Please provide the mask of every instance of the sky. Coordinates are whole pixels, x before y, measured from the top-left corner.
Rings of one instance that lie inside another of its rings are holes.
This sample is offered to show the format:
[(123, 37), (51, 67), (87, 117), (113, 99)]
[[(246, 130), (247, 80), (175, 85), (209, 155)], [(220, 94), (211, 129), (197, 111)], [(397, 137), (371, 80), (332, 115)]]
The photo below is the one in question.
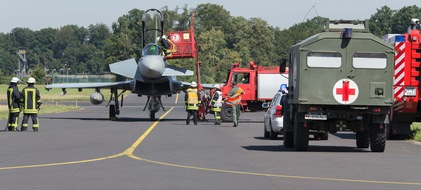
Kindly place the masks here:
[(59, 28), (64, 25), (73, 24), (86, 27), (92, 24), (102, 23), (109, 26), (121, 16), (136, 8), (142, 10), (146, 10), (152, 8), (160, 9), (168, 5), (169, 10), (174, 10), (176, 6), (183, 7), (187, 5), (189, 9), (195, 8), (198, 4), (209, 3), (221, 5), (233, 16), (241, 16), (247, 19), (254, 18), (261, 18), (267, 21), (269, 25), (285, 29), (311, 18), (318, 16), (326, 17), (332, 19), (369, 19), (372, 14), (376, 13), (378, 9), (385, 5), (389, 7), (393, 10), (397, 10), (405, 6), (410, 6), (414, 5), (421, 6), (420, 0), (291, 0), (201, 0), (93, 0), (0, 0), (0, 32), (5, 33), (9, 33), (12, 29), (17, 27), (28, 28), (35, 31), (44, 28)]

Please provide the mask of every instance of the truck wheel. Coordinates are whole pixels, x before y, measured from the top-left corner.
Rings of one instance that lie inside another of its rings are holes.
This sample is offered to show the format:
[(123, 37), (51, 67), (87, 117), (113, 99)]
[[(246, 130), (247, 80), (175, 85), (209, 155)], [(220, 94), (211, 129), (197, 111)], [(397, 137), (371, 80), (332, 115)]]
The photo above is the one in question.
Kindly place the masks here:
[(293, 148), (294, 146), (294, 135), (293, 131), (285, 131), (283, 137), (283, 144), (285, 148)]
[(233, 115), (232, 111), (233, 111), (231, 106), (228, 106), (228, 105), (224, 103), (222, 106), (221, 115), (221, 119), (225, 122), (232, 122), (233, 120)]
[(299, 123), (298, 118), (300, 114), (296, 113), (294, 119), (294, 147), (296, 151), (307, 151), (309, 143), (309, 128), (304, 126), (304, 122), (300, 122)]
[(367, 131), (359, 131), (361, 132), (356, 132), (356, 142), (357, 148), (368, 148), (369, 146), (369, 132)]
[(329, 134), (327, 131), (323, 131), (325, 132), (320, 133), (321, 140), (328, 140)]
[(370, 126), (370, 147), (372, 152), (384, 152), (385, 148), (386, 141), (386, 137), (385, 128), (379, 124), (375, 124)]

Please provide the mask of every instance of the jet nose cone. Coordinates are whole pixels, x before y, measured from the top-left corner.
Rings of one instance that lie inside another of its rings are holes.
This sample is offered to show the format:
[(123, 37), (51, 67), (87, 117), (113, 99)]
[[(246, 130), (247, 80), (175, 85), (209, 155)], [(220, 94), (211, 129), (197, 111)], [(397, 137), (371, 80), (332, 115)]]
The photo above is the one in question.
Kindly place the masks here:
[(142, 77), (151, 78), (156, 78), (161, 77), (165, 69), (165, 63), (162, 57), (158, 55), (159, 56), (153, 55), (149, 55), (151, 56), (143, 56), (139, 62), (139, 70), (142, 76)]

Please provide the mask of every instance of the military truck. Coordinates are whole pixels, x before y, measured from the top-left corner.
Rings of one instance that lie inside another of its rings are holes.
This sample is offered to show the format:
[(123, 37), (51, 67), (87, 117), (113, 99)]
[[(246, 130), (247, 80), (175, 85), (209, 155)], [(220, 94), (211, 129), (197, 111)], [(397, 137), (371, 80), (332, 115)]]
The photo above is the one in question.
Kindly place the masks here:
[[(324, 32), (312, 36), (292, 46), (289, 51), (289, 65), (288, 98), (289, 116), (286, 124), (284, 120), (284, 146), (293, 148), (298, 151), (307, 151), (309, 144), (309, 131), (325, 131), (331, 133), (335, 133), (339, 131), (352, 131), (356, 133), (356, 147), (361, 148), (370, 148), (372, 152), (384, 152), (386, 139), (384, 123), (388, 123), (389, 114), (393, 101), (394, 52), (392, 46), (370, 33), (368, 20), (359, 21), (345, 20), (326, 21)], [(285, 71), (286, 64), (281, 62), (280, 72)]]

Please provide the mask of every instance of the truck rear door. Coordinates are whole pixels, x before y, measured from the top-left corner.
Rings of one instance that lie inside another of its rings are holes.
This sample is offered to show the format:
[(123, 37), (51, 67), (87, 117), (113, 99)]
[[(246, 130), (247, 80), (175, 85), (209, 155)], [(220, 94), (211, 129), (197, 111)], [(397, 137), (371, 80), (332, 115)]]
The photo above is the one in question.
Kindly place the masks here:
[[(347, 77), (342, 81), (348, 81), (348, 89), (349, 97), (354, 99), (353, 105), (391, 105), (384, 102), (391, 101), (392, 97), (393, 63), (394, 62), (390, 61), (390, 65), (388, 65), (388, 56), (392, 56), (386, 52), (387, 49), (384, 44), (377, 43), (373, 43), (372, 39), (356, 39), (350, 41), (346, 49), (346, 55)], [(391, 57), (389, 60), (394, 60)]]

